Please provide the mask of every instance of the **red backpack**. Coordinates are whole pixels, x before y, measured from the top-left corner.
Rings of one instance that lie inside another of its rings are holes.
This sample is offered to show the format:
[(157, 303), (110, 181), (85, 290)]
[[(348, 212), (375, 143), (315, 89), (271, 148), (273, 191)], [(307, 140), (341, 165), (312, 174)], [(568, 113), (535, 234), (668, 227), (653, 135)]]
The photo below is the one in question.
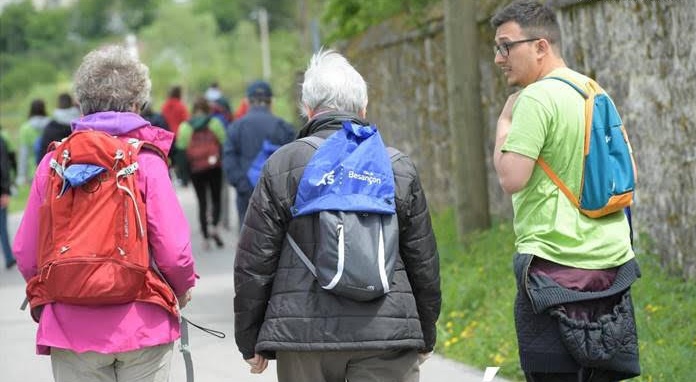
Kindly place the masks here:
[[(136, 301), (155, 303), (178, 316), (176, 297), (172, 290), (152, 269), (148, 248), (146, 208), (137, 184), (138, 154), (144, 146), (154, 151), (164, 158), (164, 154), (155, 146), (135, 139), (121, 139), (99, 131), (75, 132), (62, 142), (55, 145), (51, 161), (51, 169), (45, 200), (39, 210), (38, 255), (38, 273), (27, 284), (27, 295), (32, 309), (51, 302), (59, 302), (82, 305), (118, 304)], [(85, 164), (100, 166), (105, 170), (80, 185), (70, 185), (68, 174)]]
[(186, 155), (190, 165), (191, 173), (199, 173), (214, 168), (221, 167), (221, 146), (216, 135), (210, 130), (208, 125), (193, 132), (190, 142), (186, 150)]

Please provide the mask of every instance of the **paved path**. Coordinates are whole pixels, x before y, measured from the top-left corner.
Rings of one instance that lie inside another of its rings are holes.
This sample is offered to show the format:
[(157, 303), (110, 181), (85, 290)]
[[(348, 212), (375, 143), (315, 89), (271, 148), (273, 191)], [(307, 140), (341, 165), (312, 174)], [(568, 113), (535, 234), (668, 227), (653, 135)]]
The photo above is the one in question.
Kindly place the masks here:
[[(239, 382), (275, 382), (275, 362), (271, 362), (269, 367), (262, 375), (251, 375), (236, 348), (233, 335), (233, 258), (237, 237), (235, 224), (237, 220), (233, 200), (230, 204), (230, 219), (233, 223), (232, 231), (224, 231), (225, 249), (205, 252), (201, 248), (201, 236), (197, 228), (196, 205), (192, 187), (178, 190), (180, 200), (191, 223), (193, 234), (193, 247), (196, 258), (197, 270), (201, 277), (193, 293), (193, 300), (184, 310), (184, 314), (193, 322), (225, 332), (229, 337), (221, 339), (208, 335), (194, 328), (190, 328), (190, 342), (195, 372), (196, 382), (232, 381)], [(49, 357), (35, 355), (35, 325), (27, 313), (18, 309), (24, 295), (24, 281), (17, 270), (8, 271), (0, 267), (0, 382), (52, 382)], [(483, 380), (483, 372), (436, 355), (422, 366), (421, 381), (479, 382)], [(182, 357), (175, 351), (170, 382), (185, 382), (185, 371)], [(17, 213), (9, 218), (10, 236), (13, 236), (21, 218)], [(504, 382), (497, 378), (493, 381)]]

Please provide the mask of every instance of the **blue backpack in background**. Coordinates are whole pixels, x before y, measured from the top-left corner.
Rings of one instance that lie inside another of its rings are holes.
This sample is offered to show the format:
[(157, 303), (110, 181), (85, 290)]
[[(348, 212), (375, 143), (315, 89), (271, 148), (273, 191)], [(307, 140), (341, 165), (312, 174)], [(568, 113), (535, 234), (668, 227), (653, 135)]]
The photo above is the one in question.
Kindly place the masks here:
[(318, 230), (315, 234), (320, 240), (315, 246), (314, 258), (310, 260), (288, 233), (288, 241), (293, 250), (315, 277), (322, 288), (337, 295), (360, 301), (369, 301), (380, 297), (389, 292), (395, 264), (399, 255), (398, 234), (398, 222), (395, 206), (395, 185), (391, 163), (403, 155), (397, 151), (386, 148), (375, 126), (365, 126), (344, 121), (342, 128), (325, 140), (317, 137), (304, 138), (300, 140), (317, 149), (307, 165), (300, 181), (294, 205), (291, 209), (293, 217), (318, 213)]
[(265, 139), (262, 144), (262, 146), (258, 153), (252, 162), (247, 172), (247, 177), (252, 187), (255, 187), (260, 177), (263, 167), (265, 163), (268, 159), (280, 146), (272, 143), (269, 140)]
[(630, 206), (633, 200), (635, 185), (635, 178), (632, 154), (627, 135), (618, 112), (612, 100), (596, 82), (591, 79), (585, 86), (581, 86), (568, 79), (559, 77), (546, 77), (545, 79), (559, 80), (573, 87), (585, 100), (585, 136), (582, 180), (580, 194), (576, 197), (540, 156), (537, 161), (540, 166), (551, 179), (579, 210), (588, 217), (597, 218), (619, 211)]

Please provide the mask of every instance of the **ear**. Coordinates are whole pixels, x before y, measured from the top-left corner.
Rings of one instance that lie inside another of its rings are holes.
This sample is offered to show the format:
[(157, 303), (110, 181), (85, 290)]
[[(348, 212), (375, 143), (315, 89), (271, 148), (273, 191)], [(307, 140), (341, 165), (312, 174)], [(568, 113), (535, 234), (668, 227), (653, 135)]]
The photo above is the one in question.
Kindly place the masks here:
[(550, 53), (551, 53), (552, 49), (551, 45), (549, 43), (546, 39), (541, 39), (537, 41), (536, 42), (536, 51), (540, 58), (541, 57), (542, 57)]
[(303, 107), (305, 111), (307, 118), (311, 120), (315, 114), (314, 111), (313, 111), (305, 104)]

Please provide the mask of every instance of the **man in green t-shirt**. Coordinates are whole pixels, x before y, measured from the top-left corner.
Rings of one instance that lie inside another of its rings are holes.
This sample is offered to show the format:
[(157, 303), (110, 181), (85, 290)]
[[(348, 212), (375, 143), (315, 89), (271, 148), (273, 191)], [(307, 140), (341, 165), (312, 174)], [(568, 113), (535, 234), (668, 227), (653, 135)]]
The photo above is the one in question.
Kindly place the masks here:
[[(626, 217), (621, 211), (599, 218), (590, 218), (581, 213), (536, 163), (541, 157), (576, 196), (581, 190), (585, 134), (585, 100), (575, 89), (564, 82), (544, 77), (561, 77), (582, 85), (590, 81), (587, 77), (568, 68), (561, 55), (561, 32), (553, 10), (534, 1), (523, 0), (514, 2), (495, 15), (491, 21), (495, 29), (495, 62), (502, 70), (509, 85), (523, 88), (508, 98), (497, 123), (494, 164), (502, 189), (512, 195), (517, 254), (515, 260), (519, 291), (515, 308), (515, 315), (521, 364), (528, 381), (584, 381), (599, 373), (609, 374), (607, 381), (628, 378), (639, 373), (637, 346), (633, 358), (600, 365), (589, 364), (571, 354), (573, 350), (562, 344), (558, 325), (549, 313), (560, 306), (572, 306), (586, 322), (592, 322), (622, 302), (632, 311), (628, 288), (638, 275), (630, 240), (630, 228)], [(602, 298), (589, 300), (587, 295), (567, 291), (603, 292)], [(556, 291), (554, 296), (545, 295), (543, 291)], [(537, 298), (545, 302), (556, 299), (554, 304), (538, 302)], [(623, 373), (610, 374), (621, 368)]]

